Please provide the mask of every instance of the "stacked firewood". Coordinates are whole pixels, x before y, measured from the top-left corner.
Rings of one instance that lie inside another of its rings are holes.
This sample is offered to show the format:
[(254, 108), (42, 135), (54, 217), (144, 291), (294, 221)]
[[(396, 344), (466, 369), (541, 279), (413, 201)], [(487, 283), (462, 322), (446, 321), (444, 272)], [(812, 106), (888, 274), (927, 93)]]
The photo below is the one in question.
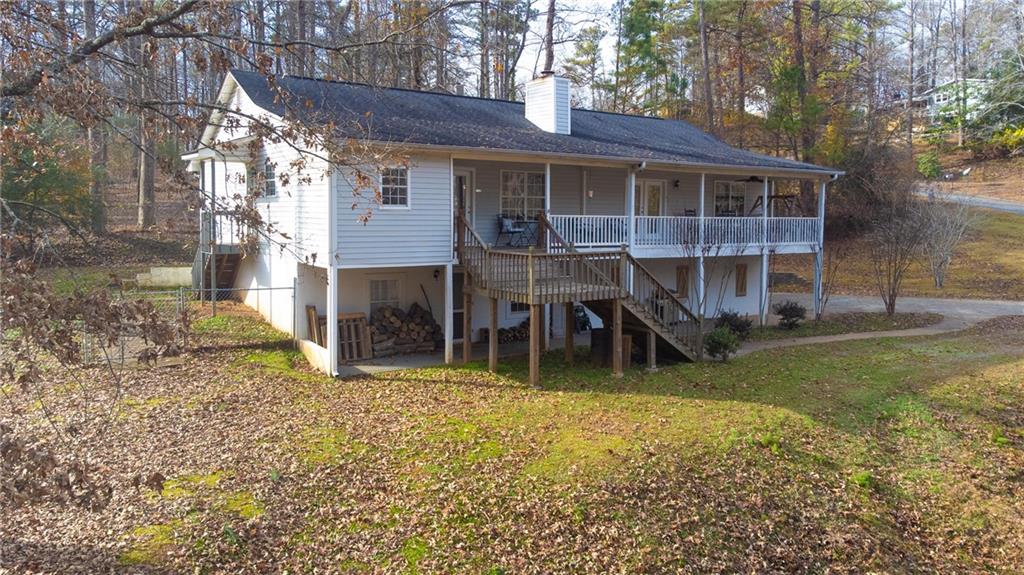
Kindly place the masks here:
[[(516, 326), (507, 328), (498, 328), (498, 340), (499, 344), (511, 343), (521, 341), (527, 341), (529, 338), (529, 319), (527, 318)], [(489, 341), (489, 331), (486, 327), (480, 330), (481, 341), (485, 342)]]
[(373, 346), (373, 354), (375, 358), (384, 357), (403, 353), (426, 352), (433, 351), (443, 345), (443, 331), (430, 312), (414, 302), (406, 312), (397, 307), (385, 306), (376, 309), (371, 315), (369, 325)]

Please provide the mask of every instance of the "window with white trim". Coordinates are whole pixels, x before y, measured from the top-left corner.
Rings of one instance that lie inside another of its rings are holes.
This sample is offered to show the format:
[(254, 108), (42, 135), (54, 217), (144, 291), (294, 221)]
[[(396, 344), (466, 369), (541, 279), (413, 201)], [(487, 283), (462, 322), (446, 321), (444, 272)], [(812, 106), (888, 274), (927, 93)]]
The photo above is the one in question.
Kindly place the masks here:
[(727, 216), (745, 216), (745, 203), (746, 187), (745, 183), (739, 182), (724, 182), (720, 181), (715, 183), (714, 212), (716, 217)]
[(409, 207), (408, 167), (393, 167), (391, 168), (383, 168), (381, 171), (381, 205), (384, 207)]
[(518, 220), (537, 220), (539, 215), (545, 210), (545, 185), (543, 172), (507, 171), (501, 171), (501, 178), (500, 203), (502, 216)]
[(395, 278), (369, 279), (370, 303), (370, 312), (371, 314), (379, 308), (387, 306), (395, 308), (401, 307), (401, 301), (400, 280)]
[(522, 303), (516, 302), (510, 302), (510, 314), (520, 314), (529, 313), (530, 309), (529, 304)]
[(263, 197), (273, 197), (277, 196), (275, 167), (273, 163), (267, 160), (264, 166), (264, 184)]

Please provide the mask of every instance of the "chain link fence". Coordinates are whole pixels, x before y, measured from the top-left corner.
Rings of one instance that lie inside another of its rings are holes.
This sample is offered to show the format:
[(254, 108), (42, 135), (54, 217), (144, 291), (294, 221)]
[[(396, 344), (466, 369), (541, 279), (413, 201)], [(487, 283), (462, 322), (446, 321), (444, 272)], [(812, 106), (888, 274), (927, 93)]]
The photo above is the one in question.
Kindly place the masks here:
[[(111, 298), (129, 301), (142, 301), (152, 306), (157, 316), (175, 329), (177, 336), (175, 344), (181, 351), (189, 347), (193, 322), (204, 317), (215, 316), (224, 310), (223, 302), (246, 303), (257, 312), (262, 312), (260, 303), (272, 296), (277, 296), (277, 306), (281, 305), (281, 294), (286, 302), (284, 312), (290, 316), (294, 325), (294, 286), (283, 287), (198, 289), (186, 287), (169, 290), (128, 290), (113, 292)], [(128, 326), (119, 335), (114, 345), (107, 345), (95, 335), (84, 331), (81, 335), (82, 359), (85, 364), (90, 365), (105, 363), (120, 366), (136, 362), (147, 356), (147, 351), (151, 346), (142, 335)]]

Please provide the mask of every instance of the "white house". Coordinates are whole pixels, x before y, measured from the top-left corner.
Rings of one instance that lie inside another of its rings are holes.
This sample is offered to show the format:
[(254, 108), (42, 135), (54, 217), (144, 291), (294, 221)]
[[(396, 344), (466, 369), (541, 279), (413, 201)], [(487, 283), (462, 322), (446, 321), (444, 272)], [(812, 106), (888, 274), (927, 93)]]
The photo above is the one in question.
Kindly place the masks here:
[(977, 79), (969, 78), (962, 81), (951, 80), (938, 85), (924, 92), (921, 97), (926, 103), (927, 114), (930, 124), (936, 124), (953, 118), (958, 114), (957, 103), (963, 97), (966, 120), (971, 121), (975, 119), (981, 111), (984, 100), (991, 88), (993, 81), (988, 79)]
[[(421, 303), (444, 328), (444, 359), (453, 361), (456, 341), (462, 340), (464, 353), (481, 334), (531, 318), (533, 340), (573, 334), (566, 326), (573, 303), (584, 304), (610, 327), (616, 347), (624, 330), (650, 350), (690, 359), (700, 355), (699, 315), (711, 316), (728, 309), (764, 319), (768, 312), (768, 264), (771, 253), (816, 253), (815, 293), (820, 295), (825, 189), (840, 173), (836, 170), (736, 149), (684, 122), (570, 108), (569, 81), (549, 74), (528, 83), (525, 103), (291, 77), (275, 78), (276, 90), (258, 73), (234, 71), (225, 79), (218, 102), (234, 113), (213, 114), (199, 150), (185, 156), (206, 190), (228, 206), (228, 198), (245, 193), (245, 174), (258, 169), (270, 183), (257, 202), (266, 219), (287, 236), (286, 249), (264, 244), (255, 254), (237, 255), (237, 234), (229, 213), (204, 214), (202, 245), (215, 247), (197, 258), (197, 272), (216, 275), (221, 288), (296, 287), (292, 291), (250, 291), (246, 300), (276, 326), (305, 338), (307, 304), (329, 317), (348, 312), (368, 313), (377, 306)], [(408, 163), (376, 171), (381, 198), (367, 223), (359, 220), (363, 207), (354, 208), (351, 173), (330, 167), (317, 152), (283, 143), (252, 147), (248, 119), (262, 116), (277, 122), (286, 114), (336, 125), (339, 138), (359, 138), (363, 145), (400, 148)], [(779, 180), (809, 180), (818, 192), (817, 213), (783, 218), (775, 189)], [(326, 346), (302, 341), (306, 355), (328, 372), (338, 370), (338, 323), (328, 322)], [(304, 156), (306, 177), (281, 182), (281, 172)], [(496, 338), (491, 338), (492, 368), (497, 358)]]

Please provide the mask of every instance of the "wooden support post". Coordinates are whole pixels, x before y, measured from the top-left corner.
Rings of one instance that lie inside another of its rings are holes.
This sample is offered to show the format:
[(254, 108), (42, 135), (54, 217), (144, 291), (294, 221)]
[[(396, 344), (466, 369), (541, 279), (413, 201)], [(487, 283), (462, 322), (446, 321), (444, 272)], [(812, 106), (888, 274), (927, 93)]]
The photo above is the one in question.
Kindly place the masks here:
[(498, 299), (493, 297), (490, 300), (490, 318), (488, 340), (489, 351), (488, 352), (488, 366), (490, 372), (497, 372), (498, 354)]
[(564, 337), (565, 363), (572, 366), (574, 362), (574, 341), (575, 323), (574, 306), (573, 302), (566, 302), (564, 305), (565, 310), (564, 327)]
[(656, 342), (657, 344), (656, 333), (652, 330), (647, 330), (647, 369), (650, 371), (657, 371), (656, 358)]
[(548, 314), (546, 313), (547, 307), (546, 305), (539, 305), (539, 322), (540, 348), (542, 354), (548, 351), (548, 331), (547, 318)]
[(622, 316), (622, 300), (619, 298), (613, 300), (613, 332), (612, 336), (613, 344), (612, 354), (613, 376), (618, 377), (623, 376), (623, 346), (622, 329), (623, 325)]
[(541, 321), (542, 305), (538, 304), (530, 304), (530, 325), (529, 348), (529, 384), (534, 387), (539, 386), (541, 345)]
[(467, 278), (464, 288), (463, 317), (463, 326), (462, 359), (463, 364), (468, 363), (472, 358), (472, 295), (469, 283)]

